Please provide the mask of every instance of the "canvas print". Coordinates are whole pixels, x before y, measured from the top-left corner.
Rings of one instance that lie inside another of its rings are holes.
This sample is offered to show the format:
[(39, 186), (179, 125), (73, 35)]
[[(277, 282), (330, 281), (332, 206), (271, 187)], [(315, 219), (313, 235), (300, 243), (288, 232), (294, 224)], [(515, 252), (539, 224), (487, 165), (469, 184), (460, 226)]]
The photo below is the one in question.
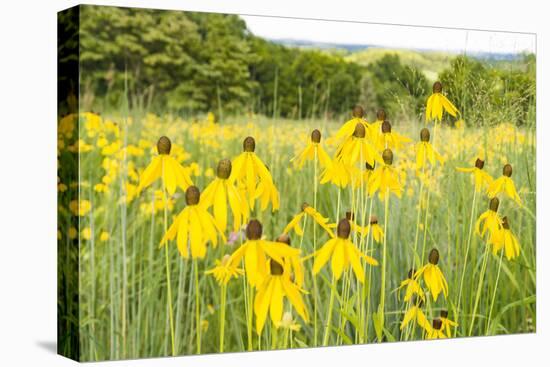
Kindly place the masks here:
[(351, 22), (82, 5), (58, 13), (58, 353), (80, 361), (92, 361), (425, 340), (536, 332), (536, 104), (536, 38), (534, 34), (388, 25)]

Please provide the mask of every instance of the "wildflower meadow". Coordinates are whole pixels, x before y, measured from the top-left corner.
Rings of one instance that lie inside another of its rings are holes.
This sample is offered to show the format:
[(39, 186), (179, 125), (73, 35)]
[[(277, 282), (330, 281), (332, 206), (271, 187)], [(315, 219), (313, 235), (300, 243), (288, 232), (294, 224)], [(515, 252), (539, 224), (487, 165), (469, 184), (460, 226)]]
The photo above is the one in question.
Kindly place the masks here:
[[(521, 110), (521, 122), (496, 113), (502, 101), (471, 99), (488, 86), (482, 83), (464, 85), (458, 95), (452, 67), (407, 101), (405, 113), (393, 102), (371, 108), (358, 99), (338, 102), (340, 110), (330, 114), (320, 101), (317, 113), (289, 115), (251, 110), (233, 113), (213, 107), (192, 114), (134, 104), (130, 86), (113, 105), (90, 103), (90, 108), (60, 114), (58, 124), (58, 218), (60, 318), (60, 351), (86, 361), (227, 352), (254, 351), (535, 332), (536, 326), (536, 135), (534, 114)], [(526, 108), (534, 109), (534, 100)]]

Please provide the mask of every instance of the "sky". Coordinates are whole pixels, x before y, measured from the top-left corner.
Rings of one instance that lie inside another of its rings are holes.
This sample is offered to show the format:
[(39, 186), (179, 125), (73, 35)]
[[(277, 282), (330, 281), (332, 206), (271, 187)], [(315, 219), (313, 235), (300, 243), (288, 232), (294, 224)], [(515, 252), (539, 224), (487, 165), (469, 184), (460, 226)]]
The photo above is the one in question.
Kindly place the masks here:
[(536, 44), (535, 34), (439, 28), (375, 24), (353, 22), (327, 21), (246, 15), (242, 17), (245, 21), (249, 30), (255, 35), (272, 40), (296, 40), (335, 44), (348, 44), (369, 45), (392, 48), (407, 48), (473, 53), (508, 53), (535, 52)]

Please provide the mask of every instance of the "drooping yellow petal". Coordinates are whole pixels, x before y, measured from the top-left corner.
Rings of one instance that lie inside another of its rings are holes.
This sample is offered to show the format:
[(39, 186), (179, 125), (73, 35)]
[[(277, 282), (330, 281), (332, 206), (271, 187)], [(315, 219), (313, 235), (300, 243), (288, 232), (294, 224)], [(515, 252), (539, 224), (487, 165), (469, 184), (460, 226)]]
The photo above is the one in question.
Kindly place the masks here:
[(281, 282), (281, 276), (273, 276), (273, 284), (270, 308), (270, 314), (272, 322), (276, 325), (281, 321), (283, 312), (283, 299), (284, 295)]
[(140, 178), (140, 182), (137, 190), (138, 194), (145, 188), (149, 186), (161, 176), (162, 170), (162, 164), (160, 156), (155, 156), (150, 163), (143, 172)]
[(314, 258), (313, 273), (315, 276), (321, 270), (328, 261), (332, 255), (338, 239), (333, 238), (328, 241), (314, 254)]

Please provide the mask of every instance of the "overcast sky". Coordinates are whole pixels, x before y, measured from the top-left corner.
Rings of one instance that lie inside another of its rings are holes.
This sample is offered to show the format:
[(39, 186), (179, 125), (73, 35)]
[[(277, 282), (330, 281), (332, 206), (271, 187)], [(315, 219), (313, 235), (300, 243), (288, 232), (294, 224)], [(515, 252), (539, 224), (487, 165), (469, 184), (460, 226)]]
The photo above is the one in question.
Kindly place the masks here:
[(289, 39), (326, 43), (371, 45), (394, 48), (412, 48), (471, 53), (478, 52), (505, 53), (535, 52), (536, 42), (535, 35), (523, 33), (499, 32), (453, 29), (388, 25), (348, 22), (311, 20), (256, 16), (241, 16), (245, 21), (250, 31), (257, 36), (274, 40)]

